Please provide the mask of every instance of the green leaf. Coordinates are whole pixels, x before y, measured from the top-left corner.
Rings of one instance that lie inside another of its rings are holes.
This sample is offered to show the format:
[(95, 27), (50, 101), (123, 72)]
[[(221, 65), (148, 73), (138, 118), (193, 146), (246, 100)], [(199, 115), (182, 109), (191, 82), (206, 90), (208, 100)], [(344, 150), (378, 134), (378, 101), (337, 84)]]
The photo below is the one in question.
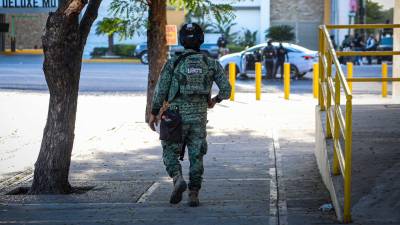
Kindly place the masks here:
[(286, 25), (282, 25), (278, 26), (272, 26), (267, 30), (265, 32), (265, 37), (273, 41), (284, 42), (291, 42), (295, 40), (295, 33), (293, 32), (294, 28), (292, 26)]
[[(113, 16), (127, 22), (120, 25), (124, 27), (119, 35), (125, 38), (130, 38), (135, 34), (139, 34), (145, 30), (148, 26), (147, 16), (148, 8), (147, 1), (143, 0), (113, 0), (108, 10)], [(209, 17), (213, 16), (218, 20), (223, 20), (234, 19), (235, 16), (232, 11), (232, 6), (228, 4), (216, 4), (209, 0), (168, 0), (168, 5), (177, 8), (183, 8), (188, 11), (188, 15), (193, 15), (196, 17), (201, 18), (200, 21), (196, 19), (192, 22), (197, 22), (201, 25), (205, 32), (209, 32), (212, 30), (209, 22)], [(102, 34), (109, 33), (107, 32), (102, 32)], [(188, 19), (189, 16), (185, 17)]]

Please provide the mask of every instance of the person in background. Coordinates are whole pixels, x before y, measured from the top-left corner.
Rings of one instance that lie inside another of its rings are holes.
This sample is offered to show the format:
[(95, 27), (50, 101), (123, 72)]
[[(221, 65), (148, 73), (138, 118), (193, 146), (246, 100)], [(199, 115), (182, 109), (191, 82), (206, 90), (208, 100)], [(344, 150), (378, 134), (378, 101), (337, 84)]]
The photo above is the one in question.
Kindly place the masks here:
[(274, 75), (275, 78), (278, 68), (280, 68), (281, 77), (280, 77), (282, 80), (284, 72), (284, 68), (285, 58), (289, 63), (289, 58), (287, 50), (283, 47), (282, 43), (279, 43), (279, 47), (278, 47), (276, 52), (277, 54), (277, 60)]
[(222, 35), (219, 37), (217, 41), (217, 45), (219, 49), (219, 57), (220, 57), (227, 54), (228, 52), (226, 47), (228, 43), (228, 42), (225, 37), (224, 34), (220, 34)]
[(337, 49), (337, 45), (335, 39), (335, 35), (330, 35), (330, 38), (334, 49), (336, 50)]
[[(373, 34), (371, 34), (368, 39), (367, 41), (365, 50), (368, 51), (375, 51), (377, 47), (377, 42)], [(372, 63), (372, 58), (371, 56), (367, 56), (368, 64), (371, 65)]]
[[(393, 34), (393, 29), (389, 28), (384, 28), (382, 32), (382, 34), (384, 37), (387, 36), (392, 36)], [(385, 24), (391, 24), (390, 20), (388, 18), (385, 22)]]
[[(342, 51), (350, 51), (351, 49), (351, 37), (349, 35), (345, 35), (345, 37), (341, 44), (340, 49)], [(350, 61), (348, 57), (343, 56), (339, 58), (339, 60), (341, 64), (345, 64), (349, 61)]]
[[(354, 38), (353, 43), (354, 51), (363, 51), (365, 47), (365, 45), (364, 41), (362, 37), (359, 33), (356, 33)], [(354, 60), (354, 64), (357, 65), (361, 65), (363, 64), (361, 56), (356, 56)]]
[(272, 79), (273, 77), (274, 65), (274, 61), (276, 56), (276, 52), (275, 48), (272, 44), (272, 40), (267, 41), (268, 45), (263, 49), (262, 54), (262, 55), (264, 58), (266, 73), (266, 78), (268, 79)]

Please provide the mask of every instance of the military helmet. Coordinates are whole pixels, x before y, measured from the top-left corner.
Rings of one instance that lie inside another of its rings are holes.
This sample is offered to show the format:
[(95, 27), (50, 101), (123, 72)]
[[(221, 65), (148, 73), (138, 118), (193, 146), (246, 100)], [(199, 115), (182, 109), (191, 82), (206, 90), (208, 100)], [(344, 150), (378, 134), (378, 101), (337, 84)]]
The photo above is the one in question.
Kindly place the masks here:
[(186, 48), (194, 49), (198, 49), (200, 46), (204, 41), (204, 33), (202, 29), (198, 24), (194, 23), (187, 23), (189, 24), (184, 24), (180, 30), (179, 35), (179, 40), (180, 44)]

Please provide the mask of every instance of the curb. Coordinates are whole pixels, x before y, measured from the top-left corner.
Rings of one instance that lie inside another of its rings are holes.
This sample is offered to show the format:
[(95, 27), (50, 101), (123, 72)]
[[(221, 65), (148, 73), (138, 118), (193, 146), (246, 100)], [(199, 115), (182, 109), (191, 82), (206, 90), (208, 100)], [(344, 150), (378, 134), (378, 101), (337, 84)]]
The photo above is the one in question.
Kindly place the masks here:
[(87, 63), (125, 63), (130, 64), (128, 63), (136, 64), (140, 64), (140, 60), (138, 59), (83, 59), (82, 62)]
[(316, 120), (315, 127), (315, 136), (316, 138), (315, 143), (316, 143), (314, 152), (321, 177), (322, 177), (323, 182), (328, 190), (335, 210), (336, 216), (339, 222), (343, 222), (343, 210), (342, 203), (339, 198), (341, 191), (335, 185), (334, 178), (332, 174), (331, 169), (329, 158), (328, 147), (332, 147), (327, 141), (325, 135), (325, 131), (323, 126), (322, 117), (323, 115), (320, 110), (319, 106), (315, 106), (315, 122)]
[(273, 163), (274, 167), (269, 169), (269, 173), (271, 177), (270, 186), (270, 204), (269, 208), (270, 212), (270, 217), (269, 224), (274, 225), (288, 225), (287, 214), (288, 216), (287, 210), (286, 193), (285, 188), (281, 180), (283, 176), (282, 157), (280, 151), (279, 138), (277, 130), (273, 129), (272, 128), (271, 133), (272, 142), (270, 147), (269, 158)]
[(43, 49), (24, 49), (16, 50), (15, 52), (11, 52), (11, 50), (9, 49), (6, 50), (0, 53), (0, 54), (5, 55), (42, 55), (43, 53)]
[(273, 128), (272, 133), (273, 143), (273, 147), (275, 155), (276, 176), (278, 195), (278, 200), (277, 204), (278, 208), (278, 213), (279, 225), (288, 225), (288, 221), (287, 217), (288, 215), (287, 208), (286, 195), (286, 191), (282, 181), (283, 176), (283, 172), (282, 157), (279, 141), (279, 135), (277, 130)]
[[(141, 64), (140, 60), (138, 59), (124, 59), (116, 58), (112, 59), (100, 58), (98, 59), (82, 59), (82, 62), (87, 63), (126, 63)], [(43, 50), (41, 49), (28, 49), (16, 50), (15, 52), (11, 52), (11, 50), (7, 49), (6, 51), (0, 52), (0, 55), (10, 56), (19, 55), (43, 55)]]

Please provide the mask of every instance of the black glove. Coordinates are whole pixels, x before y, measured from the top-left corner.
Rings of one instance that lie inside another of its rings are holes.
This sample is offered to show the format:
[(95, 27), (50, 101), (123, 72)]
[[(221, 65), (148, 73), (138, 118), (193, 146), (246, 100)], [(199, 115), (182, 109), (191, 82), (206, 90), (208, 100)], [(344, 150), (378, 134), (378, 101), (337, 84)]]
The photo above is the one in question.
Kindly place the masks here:
[(211, 99), (213, 102), (219, 103), (223, 100), (219, 98), (218, 95), (216, 96)]

